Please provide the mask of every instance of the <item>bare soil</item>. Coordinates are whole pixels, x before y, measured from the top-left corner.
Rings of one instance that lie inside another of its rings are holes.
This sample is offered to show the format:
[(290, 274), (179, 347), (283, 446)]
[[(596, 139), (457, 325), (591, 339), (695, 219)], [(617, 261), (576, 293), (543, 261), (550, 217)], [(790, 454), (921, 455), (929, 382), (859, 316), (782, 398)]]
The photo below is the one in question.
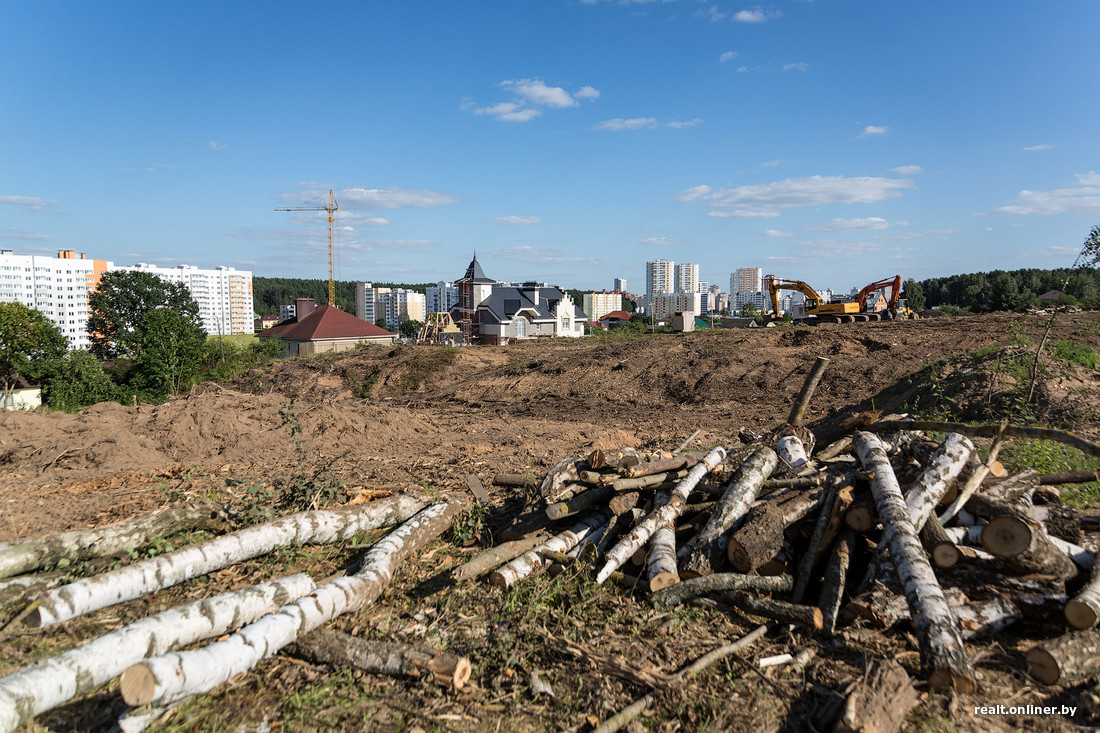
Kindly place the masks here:
[[(583, 571), (533, 579), (510, 591), (448, 581), (448, 571), (467, 559), (535, 498), (532, 491), (492, 487), (494, 474), (526, 472), (537, 478), (564, 456), (623, 446), (673, 448), (698, 428), (698, 445), (734, 444), (741, 429), (762, 432), (783, 421), (816, 356), (831, 359), (806, 417), (821, 442), (835, 436), (839, 419), (856, 411), (914, 408), (972, 419), (995, 418), (1013, 408), (1004, 398), (1021, 387), (1004, 358), (1040, 341), (1047, 318), (996, 314), (911, 321), (534, 342), (503, 348), (371, 347), (353, 353), (279, 362), (228, 384), (206, 384), (162, 405), (99, 405), (79, 413), (0, 413), (0, 542), (119, 521), (186, 497), (218, 498), (259, 517), (258, 499), (297, 486), (314, 493), (301, 504), (320, 504), (384, 492), (465, 492), (469, 475), (477, 476), (491, 492), (491, 503), (470, 537), (450, 537), (408, 565), (380, 603), (335, 625), (366, 636), (402, 638), (470, 655), (476, 667), (472, 686), (456, 694), (419, 681), (389, 680), (325, 669), (280, 656), (236, 684), (190, 703), (163, 724), (169, 729), (228, 730), (267, 720), (273, 729), (444, 730), (584, 730), (649, 691), (645, 680), (624, 670), (647, 670), (653, 680), (756, 624), (748, 618), (693, 609), (658, 613), (643, 600), (612, 588), (593, 589)], [(770, 671), (766, 680), (733, 658), (683, 686), (660, 687), (659, 701), (637, 725), (652, 730), (804, 730), (827, 718), (843, 685), (858, 677), (868, 655), (896, 656), (917, 678), (915, 646), (908, 635), (856, 629), (832, 641), (791, 634), (768, 639), (745, 658), (812, 645), (818, 655), (802, 675)], [(926, 694), (905, 727), (911, 730), (1063, 729), (1100, 723), (1100, 703), (1089, 689), (1043, 688), (1028, 680), (1022, 660), (1027, 638), (1008, 635), (974, 647), (982, 691), (965, 699)], [(1100, 373), (1043, 359), (1033, 417), (1041, 423), (1100, 439)], [(64, 639), (23, 631), (7, 641), (13, 653), (0, 674), (75, 642), (77, 628), (112, 625), (195, 594), (248, 584), (272, 569), (257, 561), (229, 574), (71, 623)], [(51, 731), (102, 728), (120, 705), (108, 690), (39, 718)], [(356, 556), (355, 548), (289, 550), (280, 569), (336, 573)], [(1060, 316), (1050, 338), (1097, 347), (1100, 315), (1083, 313)], [(1076, 717), (975, 716), (973, 705), (1076, 704)], [(556, 695), (535, 694), (532, 673), (551, 686)]]

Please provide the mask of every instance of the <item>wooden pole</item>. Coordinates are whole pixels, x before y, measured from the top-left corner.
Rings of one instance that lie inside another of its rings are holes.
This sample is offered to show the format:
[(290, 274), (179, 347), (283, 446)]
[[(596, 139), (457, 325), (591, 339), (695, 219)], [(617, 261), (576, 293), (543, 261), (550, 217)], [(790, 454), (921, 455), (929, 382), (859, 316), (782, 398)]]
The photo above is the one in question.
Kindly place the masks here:
[(804, 420), (807, 407), (830, 360), (825, 357), (818, 357), (809, 372), (802, 388), (789, 414), (787, 422), (792, 427), (800, 427)]

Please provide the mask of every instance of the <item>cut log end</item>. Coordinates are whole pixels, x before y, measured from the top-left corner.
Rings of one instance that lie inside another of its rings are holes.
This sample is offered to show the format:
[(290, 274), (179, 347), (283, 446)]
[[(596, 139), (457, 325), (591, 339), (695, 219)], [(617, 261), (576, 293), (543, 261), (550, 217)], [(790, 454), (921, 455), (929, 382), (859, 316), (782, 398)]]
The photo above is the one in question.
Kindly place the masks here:
[(931, 555), (933, 562), (937, 567), (945, 569), (950, 568), (957, 564), (960, 558), (960, 551), (956, 545), (949, 543), (945, 543), (936, 546), (932, 551)]
[(125, 702), (132, 707), (136, 707), (150, 703), (154, 699), (156, 684), (155, 677), (145, 664), (138, 664), (130, 667), (120, 676), (119, 684), (120, 692)]
[(1060, 666), (1054, 656), (1048, 651), (1042, 647), (1036, 647), (1027, 652), (1026, 659), (1029, 673), (1041, 682), (1049, 685), (1056, 684), (1061, 676)]
[(1098, 614), (1096, 608), (1089, 604), (1080, 600), (1075, 599), (1068, 602), (1064, 609), (1064, 614), (1066, 619), (1070, 626), (1077, 629), (1089, 629), (1096, 625), (1098, 620)]
[(753, 570), (752, 561), (744, 547), (735, 539), (730, 538), (727, 548), (727, 557), (733, 568), (738, 572), (747, 573)]
[(453, 655), (439, 652), (428, 666), (435, 680), (440, 684), (450, 686), (457, 690), (461, 689), (470, 679), (472, 674), (472, 665), (468, 657), (457, 657)]
[(975, 680), (952, 669), (944, 668), (933, 670), (928, 679), (930, 686), (940, 691), (952, 690), (959, 693), (970, 694), (975, 693), (977, 688)]
[(981, 534), (981, 543), (987, 551), (1001, 558), (1010, 558), (1021, 554), (1030, 546), (1032, 535), (1032, 530), (1026, 523), (1016, 517), (1008, 516), (1001, 516), (990, 520), (984, 527)]
[(655, 592), (679, 583), (682, 579), (679, 575), (669, 572), (663, 572), (655, 575), (649, 579), (649, 585), (651, 592)]

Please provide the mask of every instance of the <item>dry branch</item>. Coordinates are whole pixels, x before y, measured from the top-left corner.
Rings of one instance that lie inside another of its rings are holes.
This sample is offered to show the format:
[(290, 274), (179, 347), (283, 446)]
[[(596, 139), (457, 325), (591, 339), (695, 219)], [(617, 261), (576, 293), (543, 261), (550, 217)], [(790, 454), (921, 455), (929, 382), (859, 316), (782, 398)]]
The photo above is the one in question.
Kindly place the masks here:
[[(877, 433), (898, 430), (921, 430), (958, 433), (974, 437), (996, 438), (1002, 431), (1002, 425), (983, 425), (977, 426), (960, 423), (913, 420), (898, 420), (894, 421), (882, 421), (866, 426), (865, 431)], [(1100, 446), (1066, 431), (1042, 428), (1014, 426), (1005, 426), (1003, 432), (1004, 437), (1037, 440), (1050, 440), (1063, 443), (1090, 455), (1100, 457)]]
[(308, 511), (244, 529), (192, 546), (132, 564), (117, 570), (77, 581), (53, 590), (45, 595), (40, 605), (27, 619), (28, 625), (41, 628), (102, 608), (139, 597), (244, 560), (266, 554), (279, 546), (287, 547), (310, 543), (325, 544), (345, 540), (365, 531), (395, 524), (412, 516), (423, 506), (423, 502), (410, 496), (399, 495), (350, 508)]
[(288, 653), (312, 662), (360, 669), (372, 674), (401, 677), (428, 678), (441, 685), (459, 690), (468, 682), (472, 672), (472, 666), (468, 658), (443, 651), (435, 651), (395, 642), (367, 640), (337, 631), (319, 629), (302, 637), (287, 647)]
[(844, 519), (845, 514), (852, 503), (852, 480), (849, 473), (831, 475), (826, 490), (826, 496), (806, 549), (801, 559), (791, 600), (797, 603), (801, 602), (813, 574), (822, 550), (829, 547), (839, 531)]
[(132, 706), (151, 704), (171, 705), (195, 695), (203, 693), (248, 670), (298, 638), (341, 614), (355, 611), (373, 602), (383, 592), (398, 565), (412, 553), (447, 529), (464, 504), (456, 500), (446, 500), (426, 508), (376, 543), (365, 555), (363, 570), (353, 576), (341, 577), (318, 589), (309, 597), (283, 607), (229, 637), (200, 649), (155, 657), (126, 670), (120, 680), (120, 690), (125, 701)]
[(62, 558), (70, 561), (105, 556), (128, 551), (146, 544), (152, 539), (167, 536), (181, 531), (200, 528), (221, 532), (231, 527), (231, 520), (224, 506), (214, 502), (198, 502), (163, 508), (149, 515), (121, 524), (89, 530), (64, 532), (10, 545), (0, 550), (0, 578), (28, 573), (40, 568), (57, 564)]
[(548, 539), (548, 535), (538, 532), (524, 539), (510, 541), (491, 548), (480, 554), (453, 571), (452, 576), (457, 582), (473, 578), (485, 573), (506, 562), (510, 561), (528, 551), (533, 549)]
[(830, 360), (825, 357), (818, 357), (809, 372), (802, 388), (788, 416), (787, 423), (791, 426), (796, 428), (802, 425), (807, 407)]
[(737, 573), (716, 573), (684, 580), (678, 584), (655, 592), (652, 597), (652, 601), (655, 606), (673, 606), (682, 604), (695, 597), (715, 592), (747, 590), (769, 593), (790, 591), (794, 583), (789, 575), (767, 576), (748, 575)]
[(736, 591), (723, 594), (722, 598), (726, 600), (739, 609), (754, 615), (777, 621), (786, 624), (792, 624), (819, 631), (823, 628), (823, 615), (821, 609), (811, 606), (800, 605), (778, 600), (749, 595), (742, 592)]
[(823, 628), (826, 633), (831, 635), (835, 632), (838, 614), (843, 600), (848, 571), (855, 548), (855, 533), (849, 529), (843, 532), (838, 539), (829, 562), (826, 568), (819, 603), (823, 613)]

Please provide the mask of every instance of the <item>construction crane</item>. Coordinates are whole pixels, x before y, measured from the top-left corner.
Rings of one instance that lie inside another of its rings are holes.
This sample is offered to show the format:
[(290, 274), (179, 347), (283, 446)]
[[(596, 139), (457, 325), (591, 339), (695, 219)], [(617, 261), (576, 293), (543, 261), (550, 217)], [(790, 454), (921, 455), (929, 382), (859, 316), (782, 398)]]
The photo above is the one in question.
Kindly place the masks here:
[(328, 304), (335, 306), (334, 252), (334, 235), (333, 231), (334, 219), (334, 214), (339, 208), (332, 191), (330, 189), (327, 204), (322, 206), (277, 207), (275, 211), (326, 211), (328, 224), (327, 236), (328, 248)]

